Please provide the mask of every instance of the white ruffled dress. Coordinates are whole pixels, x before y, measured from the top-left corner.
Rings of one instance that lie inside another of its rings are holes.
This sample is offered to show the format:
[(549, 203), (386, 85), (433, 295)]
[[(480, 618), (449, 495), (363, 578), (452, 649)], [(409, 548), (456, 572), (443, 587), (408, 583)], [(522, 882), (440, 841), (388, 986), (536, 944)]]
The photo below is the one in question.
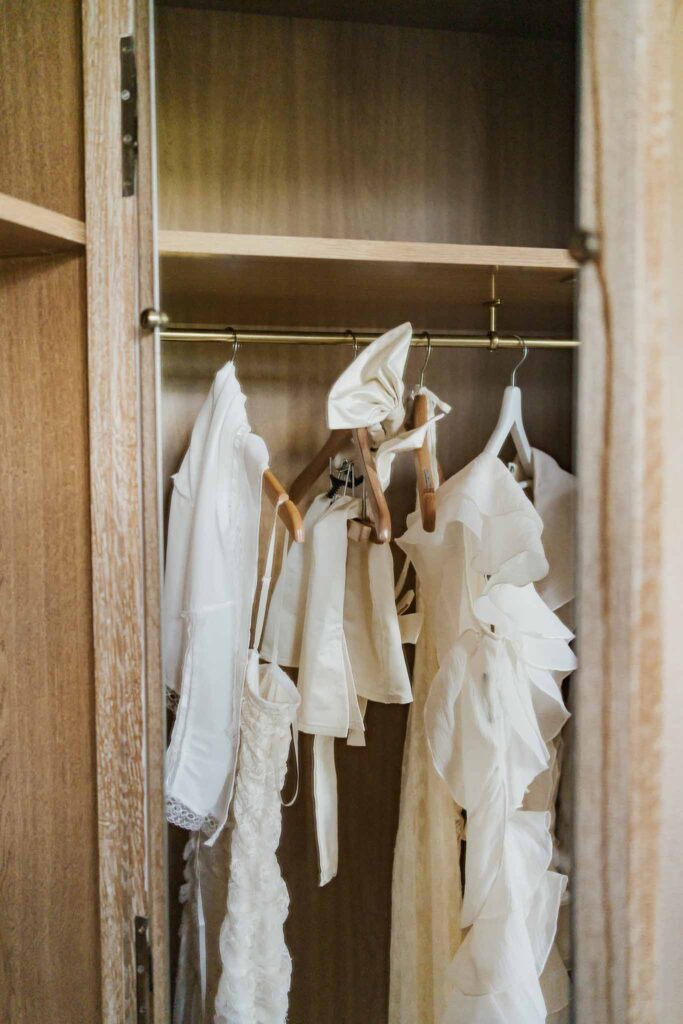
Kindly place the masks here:
[(397, 542), (416, 566), (433, 630), (439, 667), (425, 705), (425, 730), (436, 769), (446, 783), (456, 804), (467, 811), (466, 881), (461, 922), (466, 933), (448, 971), (442, 1024), (545, 1024), (547, 1011), (539, 980), (553, 944), (566, 877), (550, 870), (553, 850), (549, 812), (523, 810), (524, 797), (533, 780), (548, 769), (551, 758), (548, 745), (568, 718), (560, 692), (561, 681), (575, 666), (570, 631), (543, 601), (533, 585), (549, 572), (541, 540), (542, 520), (503, 462), (485, 452), (438, 490), (436, 532), (426, 534), (417, 513), (409, 516), (407, 533)]

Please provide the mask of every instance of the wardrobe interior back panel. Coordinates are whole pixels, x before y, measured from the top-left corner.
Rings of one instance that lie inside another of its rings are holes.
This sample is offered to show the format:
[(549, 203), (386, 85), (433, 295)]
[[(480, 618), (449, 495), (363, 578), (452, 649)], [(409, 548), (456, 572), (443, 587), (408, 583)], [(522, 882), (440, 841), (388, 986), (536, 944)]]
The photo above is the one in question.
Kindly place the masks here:
[(418, 28), (162, 7), (157, 10), (159, 129), (160, 225), (166, 229), (534, 246), (566, 246), (572, 226), (574, 61), (571, 42), (474, 34)]
[[(163, 6), (157, 10), (160, 226), (175, 229), (500, 244), (563, 246), (570, 234), (573, 204), (573, 51), (569, 41), (497, 37), (419, 28), (251, 15)], [(309, 738), (302, 737), (302, 780), (298, 802), (285, 811), (280, 860), (292, 899), (286, 934), (294, 965), (290, 1009), (291, 1024), (387, 1024), (392, 856), (398, 817), (405, 707), (370, 706), (366, 750), (338, 747), (341, 870), (333, 884), (318, 888)], [(162, 265), (163, 305), (175, 321), (288, 327), (387, 327), (408, 318), (421, 328), (483, 330), (487, 281), (481, 271), (463, 278), (449, 268), (362, 265), (339, 267), (268, 260), (178, 261), (167, 258)], [(325, 401), (330, 386), (351, 358), (351, 347), (319, 348), (261, 345), (241, 347), (236, 364), (252, 426), (268, 443), (272, 467), (287, 485), (326, 438)], [(493, 428), (517, 353), (441, 349), (432, 354), (426, 381), (454, 410), (439, 426), (439, 456), (447, 476), (478, 454)], [(196, 416), (215, 373), (231, 354), (227, 345), (168, 342), (163, 347), (163, 466), (166, 502)], [(571, 464), (573, 355), (569, 352), (532, 351), (520, 374), (529, 438), (570, 468)], [(509, 329), (570, 333), (562, 285), (546, 307), (534, 303), (533, 286), (520, 301), (511, 277), (500, 321)], [(414, 503), (415, 479), (410, 457), (398, 459), (389, 497), (397, 535)], [(182, 835), (171, 829), (171, 938), (177, 934)], [(425, 354), (413, 351), (405, 378), (415, 383)], [(412, 305), (403, 297), (405, 275), (411, 274)], [(266, 509), (261, 531), (264, 538), (273, 514)]]
[(79, 219), (84, 218), (83, 121), (80, 0), (3, 0), (0, 9), (0, 192)]
[(0, 1020), (9, 1024), (82, 1024), (99, 1020), (100, 1006), (97, 833), (89, 496), (87, 351), (85, 328), (85, 259), (82, 255), (0, 260), (0, 443), (5, 467), (0, 495), (0, 604), (2, 608), (0, 734), (0, 827), (3, 835), (0, 862)]

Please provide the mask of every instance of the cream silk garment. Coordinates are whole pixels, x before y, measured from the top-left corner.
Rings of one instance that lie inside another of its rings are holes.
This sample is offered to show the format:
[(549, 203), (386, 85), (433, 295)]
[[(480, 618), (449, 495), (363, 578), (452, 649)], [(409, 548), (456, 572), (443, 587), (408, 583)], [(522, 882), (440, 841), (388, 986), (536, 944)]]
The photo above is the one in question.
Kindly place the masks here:
[(245, 410), (245, 398), (235, 376), (234, 364), (229, 363), (218, 372), (193, 429), (190, 446), (174, 482), (169, 523), (162, 612), (163, 658), (164, 679), (169, 690), (179, 695), (176, 718), (166, 759), (165, 795), (168, 820), (184, 828), (214, 832), (225, 820), (231, 799), (238, 746), (241, 702), (247, 661), (252, 603), (256, 584), (261, 483), (269, 459), (264, 442), (250, 431)]
[[(437, 1024), (445, 1003), (445, 973), (461, 941), (461, 903), (460, 844), (464, 826), (463, 816), (433, 764), (424, 730), (424, 707), (430, 684), (439, 669), (429, 615), (424, 616), (424, 600), (418, 578), (417, 607), (423, 621), (416, 647), (412, 689), (414, 702), (409, 710), (403, 757), (399, 822), (393, 861), (390, 969), (389, 1024)], [(439, 481), (434, 422), (428, 433), (432, 480)], [(450, 412), (449, 407), (423, 387), (417, 391), (427, 395), (430, 418), (438, 407)]]
[(522, 809), (525, 793), (535, 778), (547, 770), (551, 759), (547, 743), (556, 736), (567, 718), (558, 683), (575, 667), (570, 631), (541, 599), (533, 584), (547, 576), (548, 566), (541, 540), (542, 521), (509, 470), (495, 457), (485, 452), (438, 490), (436, 532), (426, 535), (417, 514), (410, 515), (408, 529), (399, 543), (417, 567), (434, 636), (439, 667), (425, 705), (425, 728), (434, 763), (457, 805), (467, 810), (466, 882), (460, 923), (467, 932), (447, 971), (441, 1024), (544, 1024), (547, 1011), (539, 980), (553, 945), (559, 907), (566, 879), (550, 869), (553, 852), (549, 813)]

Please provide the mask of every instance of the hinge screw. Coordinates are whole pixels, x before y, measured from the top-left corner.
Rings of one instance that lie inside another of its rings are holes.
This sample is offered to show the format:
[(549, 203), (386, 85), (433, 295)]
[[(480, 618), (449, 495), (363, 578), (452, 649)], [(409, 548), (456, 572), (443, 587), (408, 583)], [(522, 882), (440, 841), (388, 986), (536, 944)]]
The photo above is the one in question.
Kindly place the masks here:
[(127, 89), (123, 89), (121, 93), (121, 96), (122, 100), (127, 101), (131, 98), (131, 94), (129, 90)]

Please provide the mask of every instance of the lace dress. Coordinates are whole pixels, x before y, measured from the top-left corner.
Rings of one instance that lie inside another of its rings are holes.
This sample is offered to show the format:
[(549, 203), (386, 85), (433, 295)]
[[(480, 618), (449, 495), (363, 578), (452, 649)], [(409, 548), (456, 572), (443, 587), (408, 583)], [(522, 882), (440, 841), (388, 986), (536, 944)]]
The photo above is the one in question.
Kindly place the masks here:
[(291, 731), (300, 701), (295, 685), (277, 665), (258, 665), (258, 652), (251, 651), (242, 712), (242, 729), (232, 815), (233, 820), (227, 900), (227, 913), (220, 932), (222, 971), (215, 1003), (215, 1024), (284, 1024), (287, 1016), (291, 971), (291, 957), (286, 947), (283, 928), (289, 905), (289, 896), (276, 856), (281, 830), (281, 793), (285, 778)]

